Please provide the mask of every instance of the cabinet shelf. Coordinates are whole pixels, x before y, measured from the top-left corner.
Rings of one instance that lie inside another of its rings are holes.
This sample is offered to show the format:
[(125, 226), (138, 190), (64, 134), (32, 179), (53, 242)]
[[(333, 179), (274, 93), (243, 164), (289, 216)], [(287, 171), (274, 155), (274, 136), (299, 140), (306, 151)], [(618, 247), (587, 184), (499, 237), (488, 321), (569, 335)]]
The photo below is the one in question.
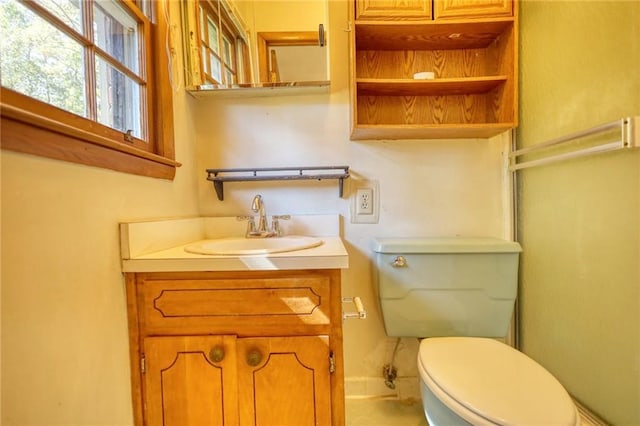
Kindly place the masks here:
[[(515, 2), (503, 11), (511, 16), (496, 16), (494, 6), (501, 6), (501, 1), (472, 8), (465, 18), (443, 19), (420, 16), (402, 17), (413, 12), (413, 8), (404, 8), (396, 3), (385, 11), (365, 9), (371, 15), (366, 19), (355, 19), (351, 38), (352, 140), (385, 139), (485, 138), (494, 136), (517, 126), (517, 7)], [(438, 78), (431, 80), (417, 80), (412, 78), (416, 72), (432, 71)], [(415, 6), (424, 4), (417, 0), (407, 4)], [(367, 2), (356, 4), (366, 8)]]
[(475, 124), (437, 124), (429, 125), (421, 124), (417, 125), (395, 124), (360, 125), (356, 128), (354, 128), (351, 137), (352, 140), (370, 140), (374, 139), (381, 140), (424, 139), (450, 139), (487, 138), (495, 136), (508, 130), (513, 128), (515, 124), (511, 122), (509, 123)]
[(514, 17), (504, 18), (465, 20), (428, 21), (355, 21), (355, 41), (357, 50), (439, 50), (485, 48), (494, 42), (514, 24)]
[(493, 77), (450, 78), (431, 80), (395, 79), (385, 79), (363, 78), (356, 79), (357, 90), (359, 95), (372, 96), (427, 96), (460, 95), (486, 93), (505, 83), (509, 77), (506, 76), (497, 76)]

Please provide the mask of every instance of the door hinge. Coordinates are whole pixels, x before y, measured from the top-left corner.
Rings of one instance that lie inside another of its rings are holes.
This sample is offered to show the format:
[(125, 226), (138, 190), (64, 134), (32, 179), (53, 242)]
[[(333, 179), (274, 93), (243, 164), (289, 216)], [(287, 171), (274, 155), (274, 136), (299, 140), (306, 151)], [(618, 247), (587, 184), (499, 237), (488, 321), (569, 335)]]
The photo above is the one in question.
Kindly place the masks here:
[(335, 373), (336, 367), (335, 359), (333, 351), (331, 351), (329, 355), (329, 372), (332, 373), (330, 374)]
[(140, 360), (140, 369), (142, 374), (145, 374), (146, 372), (146, 366), (145, 359), (144, 355), (143, 355)]

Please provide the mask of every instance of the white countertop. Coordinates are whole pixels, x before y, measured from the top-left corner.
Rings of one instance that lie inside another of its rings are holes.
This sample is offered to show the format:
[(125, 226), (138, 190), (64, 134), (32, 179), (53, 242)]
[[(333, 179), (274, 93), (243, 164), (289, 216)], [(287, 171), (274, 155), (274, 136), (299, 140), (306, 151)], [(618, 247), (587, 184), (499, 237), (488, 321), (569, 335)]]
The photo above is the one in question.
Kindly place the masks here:
[(348, 254), (338, 233), (340, 227), (338, 215), (323, 215), (321, 216), (295, 216), (286, 226), (285, 235), (297, 234), (317, 237), (324, 242), (316, 247), (288, 252), (238, 256), (206, 255), (190, 253), (184, 250), (185, 246), (204, 240), (233, 236), (242, 236), (244, 224), (237, 222), (235, 218), (195, 218), (140, 222), (120, 223), (121, 237), (122, 267), (123, 272), (219, 271), (320, 269), (348, 269)]

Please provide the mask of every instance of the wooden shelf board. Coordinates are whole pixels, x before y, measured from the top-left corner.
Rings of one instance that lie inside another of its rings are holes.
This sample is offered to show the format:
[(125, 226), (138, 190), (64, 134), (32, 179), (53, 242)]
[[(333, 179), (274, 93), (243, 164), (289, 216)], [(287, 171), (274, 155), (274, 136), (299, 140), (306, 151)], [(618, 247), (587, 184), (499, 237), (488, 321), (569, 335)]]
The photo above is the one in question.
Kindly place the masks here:
[(389, 140), (412, 139), (458, 139), (487, 138), (492, 137), (509, 130), (515, 127), (515, 123), (490, 123), (486, 124), (455, 124), (433, 125), (392, 125), (388, 124), (374, 125), (358, 125), (354, 126), (350, 140)]
[(490, 77), (458, 78), (448, 78), (429, 80), (399, 79), (380, 79), (364, 78), (356, 80), (358, 95), (371, 96), (423, 96), (460, 95), (486, 93), (494, 89), (507, 81), (508, 76), (494, 76)]
[(424, 21), (420, 22), (410, 21), (355, 21), (355, 40), (357, 50), (421, 50), (454, 49), (467, 49), (487, 47), (504, 33), (509, 27), (513, 26), (514, 18), (479, 19), (472, 21), (449, 20), (445, 21)]

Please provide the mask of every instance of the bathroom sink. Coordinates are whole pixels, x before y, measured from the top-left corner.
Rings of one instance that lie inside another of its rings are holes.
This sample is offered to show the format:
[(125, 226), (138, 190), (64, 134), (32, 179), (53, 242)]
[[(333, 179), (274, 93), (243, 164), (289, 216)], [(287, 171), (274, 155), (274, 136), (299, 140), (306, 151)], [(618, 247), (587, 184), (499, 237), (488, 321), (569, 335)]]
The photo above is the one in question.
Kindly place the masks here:
[(324, 242), (318, 238), (303, 236), (286, 236), (274, 238), (225, 238), (206, 240), (186, 246), (184, 250), (189, 253), (211, 255), (250, 255), (276, 253), (296, 251), (319, 246)]

